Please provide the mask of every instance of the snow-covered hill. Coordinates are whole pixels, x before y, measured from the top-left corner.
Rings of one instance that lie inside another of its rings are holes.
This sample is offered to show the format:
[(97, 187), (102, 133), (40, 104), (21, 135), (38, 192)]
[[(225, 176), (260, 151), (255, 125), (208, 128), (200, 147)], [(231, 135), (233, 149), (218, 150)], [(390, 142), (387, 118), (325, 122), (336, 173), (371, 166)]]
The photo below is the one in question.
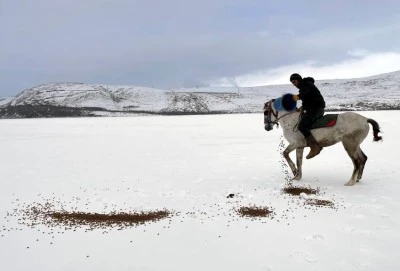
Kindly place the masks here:
[[(244, 88), (228, 87), (207, 87), (192, 89), (183, 89), (167, 90), (133, 86), (113, 86), (77, 83), (54, 83), (37, 86), (23, 91), (13, 98), (0, 101), (0, 117), (37, 117), (60, 116), (85, 116), (118, 115), (144, 113), (157, 114), (195, 114), (261, 112), (263, 104), (267, 100), (278, 97), (285, 93), (298, 93), (296, 89), (290, 84), (282, 85), (274, 85)], [(366, 110), (389, 109), (400, 109), (400, 71), (359, 79), (315, 81), (324, 96), (327, 104), (327, 110)]]
[(13, 99), (13, 97), (0, 97), (0, 107), (4, 105), (9, 104)]

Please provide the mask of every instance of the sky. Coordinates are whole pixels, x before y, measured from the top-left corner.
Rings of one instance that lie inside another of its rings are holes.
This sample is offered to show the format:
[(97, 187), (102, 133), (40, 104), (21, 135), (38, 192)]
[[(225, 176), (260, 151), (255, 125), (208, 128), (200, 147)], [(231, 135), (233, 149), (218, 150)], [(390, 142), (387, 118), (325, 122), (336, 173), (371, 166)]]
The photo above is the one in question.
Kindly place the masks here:
[(0, 96), (12, 96), (27, 88), (51, 82), (76, 82), (121, 85), (136, 85), (160, 88), (191, 87), (207, 85), (218, 86), (250, 86), (287, 83), (290, 74), (296, 72), (319, 79), (330, 79), (362, 77), (400, 70), (400, 44), (398, 40), (400, 33), (400, 0), (377, 1), (373, 0), (355, 1), (265, 1), (217, 0), (187, 1), (173, 0), (166, 1), (106, 0), (0, 0)]

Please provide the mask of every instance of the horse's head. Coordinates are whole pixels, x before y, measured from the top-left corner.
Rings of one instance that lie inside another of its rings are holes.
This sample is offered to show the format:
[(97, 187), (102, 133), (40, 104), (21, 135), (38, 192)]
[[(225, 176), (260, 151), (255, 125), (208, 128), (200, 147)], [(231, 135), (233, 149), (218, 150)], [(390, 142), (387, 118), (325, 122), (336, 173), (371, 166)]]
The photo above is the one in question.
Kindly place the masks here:
[(278, 112), (274, 107), (274, 100), (276, 99), (272, 99), (264, 104), (264, 121), (265, 129), (266, 131), (270, 131), (273, 129), (273, 125), (275, 125), (279, 126), (278, 121), (277, 123), (278, 116)]

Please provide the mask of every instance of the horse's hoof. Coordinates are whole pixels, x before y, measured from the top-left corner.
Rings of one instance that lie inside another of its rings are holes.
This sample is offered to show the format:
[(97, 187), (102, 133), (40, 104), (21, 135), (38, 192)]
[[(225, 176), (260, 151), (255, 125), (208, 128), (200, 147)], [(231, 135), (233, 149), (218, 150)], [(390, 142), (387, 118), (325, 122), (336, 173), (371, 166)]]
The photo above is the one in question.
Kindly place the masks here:
[(346, 183), (345, 186), (353, 186), (355, 183), (351, 181), (350, 181)]
[(300, 174), (296, 174), (291, 180), (295, 180), (299, 181), (302, 177)]

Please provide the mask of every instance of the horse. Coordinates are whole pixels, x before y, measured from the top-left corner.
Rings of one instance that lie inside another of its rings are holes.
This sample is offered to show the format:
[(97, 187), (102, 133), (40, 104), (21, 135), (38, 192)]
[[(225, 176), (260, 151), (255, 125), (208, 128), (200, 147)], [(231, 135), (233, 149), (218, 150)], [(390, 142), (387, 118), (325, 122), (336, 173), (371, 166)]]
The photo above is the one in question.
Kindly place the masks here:
[[(354, 167), (350, 180), (344, 185), (348, 186), (352, 186), (362, 178), (364, 168), (368, 158), (361, 149), (360, 145), (368, 135), (369, 131), (369, 124), (371, 124), (373, 129), (373, 141), (379, 141), (383, 138), (377, 134), (381, 132), (379, 125), (375, 120), (363, 116), (354, 112), (347, 112), (338, 114), (332, 114), (330, 115), (337, 118), (334, 126), (311, 129), (311, 133), (321, 147), (327, 147), (342, 141), (343, 146), (353, 163)], [(300, 180), (302, 177), (302, 162), (304, 149), (307, 145), (305, 138), (297, 128), (299, 122), (301, 118), (302, 110), (295, 105), (295, 109), (290, 111), (280, 108), (282, 110), (277, 110), (274, 105), (275, 98), (264, 104), (264, 126), (266, 131), (271, 131), (275, 125), (281, 125), (285, 139), (290, 143), (282, 153), (287, 162), (294, 176), (291, 180)], [(296, 149), (296, 166), (288, 155)], [(321, 118), (329, 116), (328, 114)]]

